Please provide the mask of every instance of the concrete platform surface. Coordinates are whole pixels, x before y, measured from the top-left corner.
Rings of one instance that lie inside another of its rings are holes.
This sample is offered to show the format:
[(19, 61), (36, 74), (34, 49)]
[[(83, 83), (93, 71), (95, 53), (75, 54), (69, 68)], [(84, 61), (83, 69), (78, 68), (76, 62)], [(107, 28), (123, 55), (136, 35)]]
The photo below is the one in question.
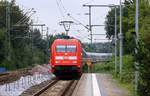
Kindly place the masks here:
[(94, 73), (89, 74), (87, 73), (88, 74), (83, 74), (74, 91), (72, 95), (73, 96), (132, 96), (130, 95), (129, 95), (128, 91), (124, 89), (119, 87), (118, 85), (117, 87), (117, 84), (112, 78), (110, 74)]

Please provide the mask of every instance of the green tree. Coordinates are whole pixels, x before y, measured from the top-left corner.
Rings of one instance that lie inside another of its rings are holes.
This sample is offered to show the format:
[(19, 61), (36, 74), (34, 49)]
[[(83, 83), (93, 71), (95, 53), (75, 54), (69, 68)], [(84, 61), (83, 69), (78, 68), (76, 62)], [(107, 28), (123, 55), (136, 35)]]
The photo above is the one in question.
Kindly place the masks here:
[[(1, 48), (0, 46), (1, 53), (0, 53), (1, 55), (0, 60), (1, 66), (5, 66), (9, 69), (13, 68), (14, 70), (17, 66), (17, 68), (22, 67), (19, 65), (22, 60), (23, 56), (22, 58), (21, 52), (24, 52), (24, 48), (23, 44), (26, 45), (28, 45), (28, 43), (25, 43), (25, 39), (21, 39), (20, 37), (21, 37), (28, 34), (29, 27), (28, 23), (29, 25), (29, 18), (26, 17), (28, 16), (25, 16), (23, 12), (20, 10), (19, 6), (13, 5), (10, 3), (6, 1), (4, 2), (5, 1), (0, 1), (0, 15), (1, 13), (0, 20), (0, 29), (1, 31), (0, 36), (1, 40), (0, 38)], [(8, 30), (6, 28), (6, 7), (9, 6), (10, 6), (10, 23), (11, 27), (10, 32), (10, 44), (11, 44), (9, 48), (8, 46), (8, 39), (7, 41), (8, 36), (7, 33), (8, 35)], [(23, 16), (25, 20), (26, 19), (27, 20), (22, 23), (19, 24), (25, 24), (28, 26), (24, 27), (14, 27), (14, 26)], [(7, 58), (8, 54), (12, 54), (11, 55), (11, 60), (10, 60)], [(8, 49), (12, 51), (9, 51), (9, 53), (8, 53)]]
[(10, 37), (11, 41), (10, 50), (11, 50), (9, 54), (11, 54), (11, 58), (9, 59), (7, 58), (8, 52), (8, 43), (9, 43), (7, 39), (8, 36), (7, 35), (8, 30), (6, 28), (6, 2), (2, 1), (0, 1), (0, 5), (3, 5), (1, 6), (0, 7), (0, 15), (1, 13), (0, 20), (0, 67), (2, 66), (7, 68), (9, 71), (9, 69), (12, 70), (13, 69), (26, 67), (31, 66), (36, 63), (37, 64), (42, 64), (48, 61), (47, 50), (47, 40), (41, 36), (40, 31), (37, 29), (33, 29), (35, 30), (30, 29), (30, 19), (19, 7), (14, 4), (7, 2), (10, 7), (10, 23), (11, 27), (10, 32)]
[(138, 54), (135, 56), (137, 56), (136, 60), (139, 62), (140, 74), (139, 88), (138, 92), (139, 91), (140, 96), (149, 96), (150, 94), (150, 85), (149, 87), (150, 81), (150, 76), (149, 78), (150, 70), (150, 63), (149, 65), (150, 59), (149, 60), (150, 56), (150, 40), (149, 42), (150, 34), (150, 10), (149, 12), (150, 8), (150, 5), (149, 0), (140, 0), (140, 20), (139, 18), (140, 22), (140, 41), (138, 50)]

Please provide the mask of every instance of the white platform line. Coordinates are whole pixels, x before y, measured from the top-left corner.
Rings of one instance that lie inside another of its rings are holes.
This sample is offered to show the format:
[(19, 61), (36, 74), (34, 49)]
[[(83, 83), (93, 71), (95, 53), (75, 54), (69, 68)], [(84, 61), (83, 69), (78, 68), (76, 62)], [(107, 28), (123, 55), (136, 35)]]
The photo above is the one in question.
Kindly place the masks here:
[(93, 96), (101, 96), (101, 94), (98, 83), (96, 77), (96, 75), (94, 74), (92, 74), (92, 81), (93, 87), (92, 85), (93, 89)]

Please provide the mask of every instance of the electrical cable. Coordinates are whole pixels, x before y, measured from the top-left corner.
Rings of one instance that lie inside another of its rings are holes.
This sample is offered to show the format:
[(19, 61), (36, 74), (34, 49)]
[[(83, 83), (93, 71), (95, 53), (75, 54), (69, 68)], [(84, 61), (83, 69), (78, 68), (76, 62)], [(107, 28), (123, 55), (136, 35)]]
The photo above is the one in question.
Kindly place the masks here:
[[(81, 25), (85, 28), (89, 30), (87, 31), (90, 31), (89, 28), (82, 23), (78, 20), (76, 19), (68, 13), (67, 12), (67, 11), (64, 5), (63, 4), (62, 0), (58, 0), (60, 1), (60, 3), (56, 0), (57, 5), (59, 8), (61, 15), (62, 13), (64, 18), (64, 15), (60, 7), (60, 5), (61, 5), (63, 9), (65, 14), (72, 19), (78, 23), (80, 23), (77, 25)], [(75, 34), (73, 34), (77, 37), (82, 39), (86, 39), (84, 38), (89, 36), (83, 36), (85, 37), (78, 36)], [(78, 31), (78, 33), (79, 33), (79, 32)], [(81, 34), (81, 33), (80, 32), (80, 34)]]
[(67, 11), (63, 4), (62, 0), (59, 0), (61, 5), (62, 5), (62, 9), (63, 8), (65, 13), (67, 13)]
[[(89, 30), (87, 31), (90, 31), (89, 28), (82, 23), (78, 20), (76, 19), (68, 13), (67, 12), (67, 11), (63, 4), (62, 0), (59, 0), (61, 5), (62, 5), (62, 7), (64, 10), (67, 16), (69, 17), (80, 24), (81, 25), (87, 29)], [(60, 8), (58, 1), (56, 0), (57, 2), (57, 4)]]
[(56, 0), (55, 0), (59, 11), (62, 17), (65, 18), (65, 17), (60, 6), (58, 1)]
[[(85, 28), (90, 32), (89, 28), (82, 23), (78, 20), (74, 18), (74, 17), (69, 14), (68, 15), (69, 17), (73, 19), (73, 20), (77, 22)], [(87, 37), (87, 36), (86, 35), (86, 37)], [(84, 36), (84, 38), (85, 38), (85, 37)]]
[(29, 14), (34, 10), (32, 9), (28, 11), (23, 15), (23, 17), (14, 25), (21, 24), (22, 21), (25, 21), (23, 20), (28, 18), (26, 18), (28, 14)]
[(87, 31), (90, 31), (89, 28), (82, 23), (78, 20), (74, 18), (74, 17), (69, 14), (67, 14), (70, 18), (77, 22), (85, 28), (89, 30)]
[(25, 22), (31, 18), (35, 12), (31, 14), (26, 18), (20, 22), (21, 25), (24, 21)]
[(84, 5), (94, 2), (94, 0), (92, 0), (88, 1), (89, 2), (82, 4)]

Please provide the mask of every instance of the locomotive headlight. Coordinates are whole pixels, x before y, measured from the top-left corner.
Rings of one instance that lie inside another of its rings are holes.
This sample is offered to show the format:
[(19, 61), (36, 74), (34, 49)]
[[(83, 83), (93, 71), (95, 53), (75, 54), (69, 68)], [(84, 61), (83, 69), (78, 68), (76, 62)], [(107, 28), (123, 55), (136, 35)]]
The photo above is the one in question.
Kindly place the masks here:
[(77, 63), (77, 61), (73, 61), (72, 63)]
[(61, 63), (59, 61), (55, 61), (55, 63)]
[(58, 60), (63, 60), (64, 59), (63, 56), (56, 56), (55, 59)]
[(68, 59), (71, 60), (77, 60), (77, 57), (75, 56), (69, 56)]

